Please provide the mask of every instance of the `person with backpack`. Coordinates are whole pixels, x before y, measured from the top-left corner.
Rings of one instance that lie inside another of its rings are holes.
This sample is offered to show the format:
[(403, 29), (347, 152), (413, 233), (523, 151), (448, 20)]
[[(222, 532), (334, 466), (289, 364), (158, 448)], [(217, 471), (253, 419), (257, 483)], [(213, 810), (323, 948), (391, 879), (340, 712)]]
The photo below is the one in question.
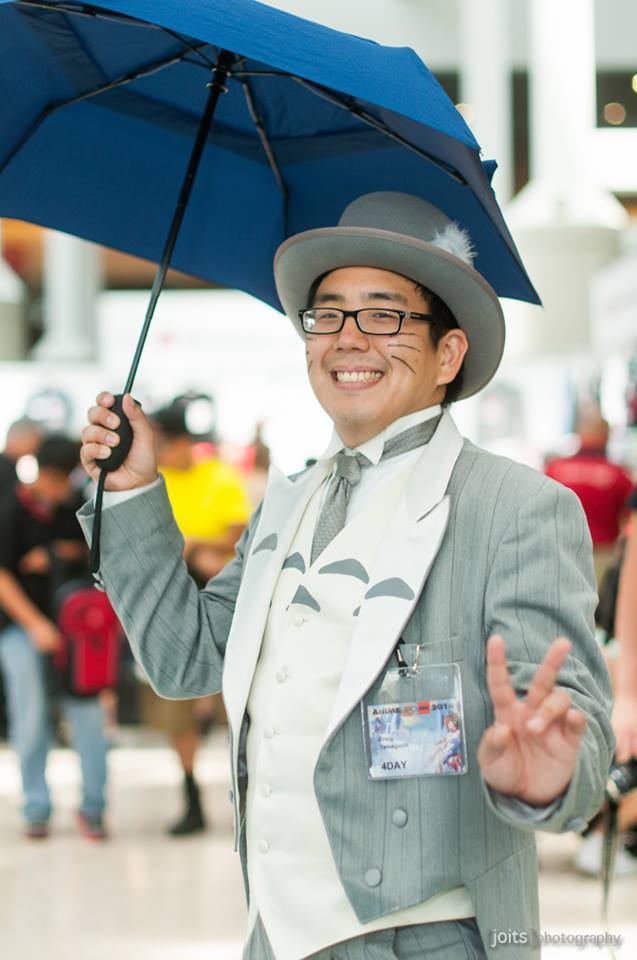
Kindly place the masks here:
[[(87, 551), (75, 514), (78, 504), (71, 477), (79, 462), (79, 444), (66, 436), (54, 433), (44, 438), (37, 451), (38, 477), (31, 485), (18, 483), (4, 492), (0, 508), (0, 664), (7, 694), (10, 740), (20, 762), (27, 838), (42, 839), (48, 836), (52, 806), (46, 775), (47, 754), (51, 743), (47, 689), (52, 657), (63, 652), (64, 638), (56, 622), (55, 590), (87, 573)], [(106, 779), (106, 743), (102, 708), (97, 696), (79, 697), (66, 692), (59, 700), (81, 763), (83, 792), (78, 818), (79, 830), (90, 839), (101, 840), (107, 837), (103, 821)]]

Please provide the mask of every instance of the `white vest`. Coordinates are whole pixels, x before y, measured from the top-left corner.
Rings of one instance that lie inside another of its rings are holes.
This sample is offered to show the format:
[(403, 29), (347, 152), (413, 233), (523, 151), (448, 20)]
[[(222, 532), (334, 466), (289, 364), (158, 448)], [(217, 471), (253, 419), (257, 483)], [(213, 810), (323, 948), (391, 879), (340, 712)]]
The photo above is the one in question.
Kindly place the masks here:
[(320, 487), (308, 503), (276, 585), (248, 702), (251, 722), (247, 742), (248, 784), (246, 818), (248, 867), (251, 896), (249, 930), (259, 913), (277, 960), (298, 960), (334, 943), (383, 928), (474, 916), (474, 909), (464, 886), (440, 894), (423, 903), (362, 924), (358, 921), (340, 882), (314, 792), (313, 775), (350, 645), (358, 606), (369, 586), (355, 565), (321, 573), (324, 568), (344, 560), (356, 560), (366, 571), (371, 569), (410, 473), (410, 467), (398, 475), (352, 519), (308, 569), (311, 544), (324, 486)]

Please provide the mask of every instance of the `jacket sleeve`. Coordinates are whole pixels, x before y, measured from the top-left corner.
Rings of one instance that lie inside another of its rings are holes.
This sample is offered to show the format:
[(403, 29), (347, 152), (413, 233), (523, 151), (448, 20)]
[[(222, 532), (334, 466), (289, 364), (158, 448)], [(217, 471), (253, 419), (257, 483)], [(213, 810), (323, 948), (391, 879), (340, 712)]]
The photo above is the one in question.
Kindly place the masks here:
[[(104, 510), (102, 520), (100, 576), (108, 596), (125, 630), (135, 656), (156, 692), (167, 699), (188, 699), (220, 691), (224, 656), (242, 574), (244, 551), (258, 520), (258, 510), (238, 543), (234, 559), (200, 591), (188, 572), (183, 557), (184, 541), (175, 522), (163, 480), (146, 492)], [(94, 516), (93, 502), (87, 502), (78, 513), (78, 519), (90, 545)]]
[(490, 808), (499, 816), (518, 827), (551, 831), (582, 830), (600, 807), (614, 747), (614, 739), (610, 722), (611, 692), (607, 670), (595, 639), (593, 614), (597, 601), (592, 560), (592, 546), (585, 517), (578, 498), (569, 490), (550, 480), (544, 480), (539, 490), (529, 497), (510, 522), (497, 549), (487, 582), (484, 615), (485, 637), (497, 632), (504, 637), (508, 662), (513, 684), (519, 696), (524, 696), (548, 647), (557, 636), (566, 636), (573, 643), (572, 649), (560, 672), (558, 684), (569, 692), (573, 706), (586, 714), (587, 726), (580, 746), (574, 774), (559, 803), (552, 805), (539, 818), (515, 811), (515, 805), (504, 802), (483, 782)]

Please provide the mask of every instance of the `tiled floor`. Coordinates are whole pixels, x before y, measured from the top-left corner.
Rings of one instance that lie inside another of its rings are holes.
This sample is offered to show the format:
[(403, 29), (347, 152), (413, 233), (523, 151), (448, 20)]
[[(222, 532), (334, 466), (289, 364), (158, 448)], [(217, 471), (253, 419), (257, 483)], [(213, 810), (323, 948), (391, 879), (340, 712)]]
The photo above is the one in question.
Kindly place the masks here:
[[(164, 828), (178, 815), (180, 804), (179, 770), (171, 752), (146, 737), (142, 746), (136, 733), (117, 731), (118, 747), (110, 753), (110, 797), (109, 822), (113, 838), (101, 846), (79, 838), (73, 821), (77, 800), (78, 770), (75, 756), (67, 751), (55, 750), (50, 759), (49, 777), (56, 805), (52, 836), (45, 842), (27, 841), (21, 837), (17, 770), (11, 753), (0, 746), (0, 960), (238, 960), (246, 915), (238, 858), (232, 851), (231, 812), (228, 800), (228, 773), (224, 732), (215, 733), (201, 754), (198, 771), (213, 829), (202, 836), (177, 840), (164, 836)], [(599, 884), (573, 873), (569, 860), (578, 840), (572, 836), (542, 836), (542, 926), (553, 934), (602, 933)], [(613, 894), (611, 916), (613, 932), (625, 936), (617, 960), (637, 958), (637, 877), (617, 881)], [(608, 956), (593, 945), (583, 950), (569, 944), (544, 948), (542, 956), (551, 960)]]

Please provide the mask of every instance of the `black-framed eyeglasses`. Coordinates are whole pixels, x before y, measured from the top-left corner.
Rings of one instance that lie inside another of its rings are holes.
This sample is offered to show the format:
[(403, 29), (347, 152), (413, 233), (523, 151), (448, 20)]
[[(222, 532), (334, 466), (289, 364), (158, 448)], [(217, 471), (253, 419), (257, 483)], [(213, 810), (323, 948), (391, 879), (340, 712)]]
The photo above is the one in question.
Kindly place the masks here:
[(375, 336), (391, 336), (399, 333), (406, 318), (428, 321), (436, 318), (431, 314), (421, 313), (373, 307), (350, 311), (329, 307), (304, 309), (298, 312), (304, 332), (316, 335), (325, 335), (339, 333), (343, 328), (347, 317), (353, 317), (358, 328), (364, 334)]

